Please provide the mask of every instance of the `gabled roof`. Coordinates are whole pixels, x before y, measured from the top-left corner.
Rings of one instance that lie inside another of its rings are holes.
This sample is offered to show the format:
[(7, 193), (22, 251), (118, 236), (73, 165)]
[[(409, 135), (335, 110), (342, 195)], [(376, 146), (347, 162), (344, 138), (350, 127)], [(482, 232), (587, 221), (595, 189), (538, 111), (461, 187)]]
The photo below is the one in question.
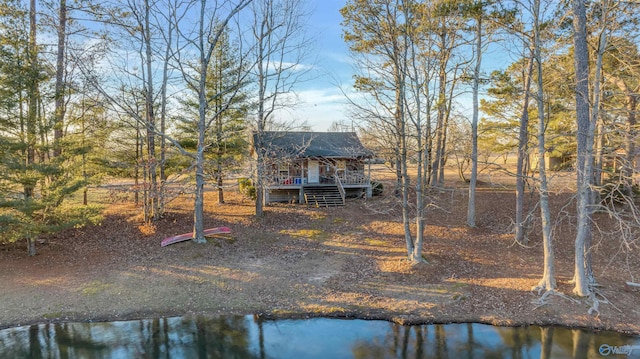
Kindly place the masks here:
[(363, 146), (355, 132), (290, 132), (266, 131), (259, 140), (257, 133), (254, 133), (253, 138), (256, 151), (260, 150), (268, 156), (283, 156), (299, 158), (318, 157), (347, 158), (372, 158), (374, 155), (372, 151)]

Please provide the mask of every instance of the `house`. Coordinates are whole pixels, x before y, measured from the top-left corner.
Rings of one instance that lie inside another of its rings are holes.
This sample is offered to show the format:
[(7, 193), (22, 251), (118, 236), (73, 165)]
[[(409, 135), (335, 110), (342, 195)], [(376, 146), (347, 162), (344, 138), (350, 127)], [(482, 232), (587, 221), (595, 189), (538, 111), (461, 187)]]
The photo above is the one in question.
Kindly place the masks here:
[(279, 202), (295, 202), (318, 206), (330, 206), (343, 205), (346, 196), (372, 196), (372, 190), (368, 160), (374, 157), (373, 152), (364, 147), (354, 132), (273, 132), (265, 132), (259, 137), (257, 133), (253, 135), (254, 155), (260, 153), (265, 157), (264, 180), (264, 203)]

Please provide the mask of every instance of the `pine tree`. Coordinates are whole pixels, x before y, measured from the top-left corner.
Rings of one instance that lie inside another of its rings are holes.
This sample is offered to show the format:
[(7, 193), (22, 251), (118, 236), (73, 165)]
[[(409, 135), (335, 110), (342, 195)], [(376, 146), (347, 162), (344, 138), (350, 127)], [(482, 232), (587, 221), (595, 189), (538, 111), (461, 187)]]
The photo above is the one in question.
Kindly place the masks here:
[[(78, 160), (88, 148), (72, 142), (60, 142), (66, 151), (53, 157), (54, 147), (48, 139), (54, 130), (44, 119), (40, 109), (45, 106), (41, 92), (50, 79), (46, 71), (47, 65), (39, 55), (40, 49), (36, 41), (36, 15), (35, 2), (31, 2), (29, 10), (22, 8), (20, 2), (4, 2), (0, 30), (0, 189), (0, 228), (2, 240), (11, 242), (26, 239), (29, 255), (36, 255), (36, 242), (40, 235), (72, 226), (78, 226), (90, 221), (99, 221), (99, 211), (96, 207), (72, 205), (65, 201), (86, 184), (83, 177), (77, 175)], [(29, 34), (24, 34), (23, 28), (30, 28)]]
[[(211, 124), (207, 129), (205, 137), (207, 145), (205, 152), (206, 161), (205, 170), (206, 176), (214, 181), (218, 190), (218, 203), (224, 203), (223, 181), (229, 172), (240, 167), (247, 153), (248, 144), (246, 140), (246, 118), (248, 111), (248, 98), (245, 88), (247, 83), (237, 80), (247, 70), (236, 65), (242, 63), (238, 58), (238, 49), (231, 44), (227, 31), (225, 31), (216, 45), (208, 70), (206, 86), (208, 103), (206, 116)], [(197, 144), (195, 140), (197, 131), (197, 112), (198, 108), (197, 97), (183, 101), (182, 105), (188, 115), (180, 117), (177, 128), (180, 133), (177, 137), (182, 147), (195, 152)]]

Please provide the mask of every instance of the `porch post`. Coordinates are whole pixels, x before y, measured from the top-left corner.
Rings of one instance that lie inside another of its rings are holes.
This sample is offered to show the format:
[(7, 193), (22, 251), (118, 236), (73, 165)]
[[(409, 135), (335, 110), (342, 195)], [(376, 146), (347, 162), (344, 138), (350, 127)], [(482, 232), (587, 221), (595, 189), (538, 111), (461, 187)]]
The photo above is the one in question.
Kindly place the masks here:
[(372, 160), (370, 157), (368, 164), (368, 172), (366, 188), (366, 198), (370, 198), (372, 197), (372, 193), (371, 174), (371, 164)]
[(301, 164), (301, 177), (298, 201), (299, 199), (299, 204), (303, 204), (305, 203), (304, 196), (304, 184), (307, 177), (305, 174), (305, 164), (307, 161), (306, 159), (302, 159)]

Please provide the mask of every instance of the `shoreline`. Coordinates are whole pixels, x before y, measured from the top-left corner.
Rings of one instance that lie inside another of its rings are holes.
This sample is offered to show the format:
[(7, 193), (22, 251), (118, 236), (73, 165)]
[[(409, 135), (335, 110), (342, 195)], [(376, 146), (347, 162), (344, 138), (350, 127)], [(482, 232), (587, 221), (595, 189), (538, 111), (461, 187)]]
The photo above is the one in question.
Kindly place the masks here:
[(44, 318), (29, 320), (25, 322), (3, 323), (0, 327), (0, 331), (14, 328), (48, 324), (73, 323), (94, 323), (124, 321), (132, 321), (157, 318), (180, 317), (194, 317), (201, 316), (206, 317), (229, 316), (253, 316), (267, 321), (290, 320), (301, 320), (318, 318), (352, 320), (372, 320), (389, 322), (404, 326), (463, 324), (480, 324), (498, 327), (525, 327), (529, 326), (546, 327), (555, 327), (588, 331), (596, 333), (601, 332), (612, 332), (622, 335), (640, 339), (640, 329), (623, 324), (619, 325), (612, 325), (605, 323), (598, 325), (588, 324), (578, 321), (573, 322), (561, 321), (545, 318), (532, 321), (495, 317), (491, 318), (482, 318), (471, 316), (444, 317), (438, 318), (430, 318), (413, 315), (393, 314), (387, 314), (379, 312), (350, 312), (316, 313), (291, 312), (286, 314), (265, 312), (250, 313), (244, 312), (236, 312), (224, 313), (219, 311), (214, 313), (208, 311), (172, 312), (163, 312), (148, 311), (92, 317), (77, 316), (70, 313), (59, 318), (48, 319)]

